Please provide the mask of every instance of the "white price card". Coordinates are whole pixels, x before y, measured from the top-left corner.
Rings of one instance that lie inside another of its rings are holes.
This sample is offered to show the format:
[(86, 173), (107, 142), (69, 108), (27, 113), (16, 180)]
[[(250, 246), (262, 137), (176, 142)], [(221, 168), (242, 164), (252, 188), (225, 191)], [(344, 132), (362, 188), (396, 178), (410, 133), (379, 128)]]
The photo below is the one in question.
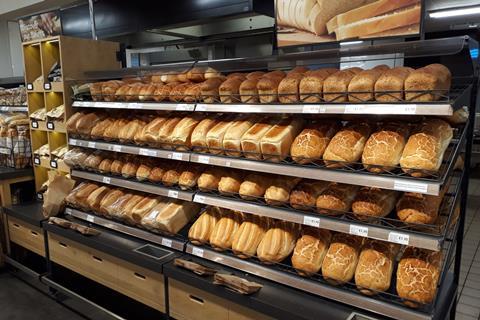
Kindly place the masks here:
[(394, 184), (393, 189), (399, 191), (411, 192), (422, 193), (426, 193), (428, 190), (428, 185), (424, 183), (414, 182), (399, 180), (394, 180)]
[(389, 232), (388, 239), (389, 242), (398, 243), (398, 244), (407, 245), (409, 244), (409, 235), (395, 232)]
[(102, 182), (106, 184), (110, 184), (111, 180), (111, 178), (109, 177), (103, 177)]
[(1, 106), (1, 111), (8, 111), (9, 109), (9, 107), (3, 106), (2, 108)]
[(316, 227), (320, 227), (320, 218), (309, 216), (304, 216), (303, 220), (303, 224), (306, 225)]
[(404, 106), (403, 110), (403, 114), (416, 114), (417, 105), (415, 104), (408, 104)]
[(171, 239), (163, 238), (162, 237), (161, 244), (164, 246), (168, 247), (172, 247), (172, 241)]
[(354, 114), (361, 113), (364, 109), (365, 106), (364, 105), (356, 104), (346, 104), (345, 107), (344, 113), (347, 114)]
[(176, 160), (181, 160), (183, 159), (183, 155), (182, 153), (174, 152), (171, 155), (171, 159)]
[(304, 105), (302, 109), (302, 113), (311, 114), (325, 113), (326, 111), (326, 106), (320, 105)]
[(208, 156), (203, 155), (199, 155), (198, 158), (198, 162), (201, 163), (205, 164), (209, 164), (210, 157)]
[(194, 198), (194, 202), (199, 203), (203, 203), (201, 204), (205, 203), (205, 197), (200, 195), (195, 195)]
[(38, 128), (39, 126), (37, 121), (32, 121), (31, 124), (32, 128)]
[(199, 257), (203, 257), (204, 253), (204, 250), (200, 248), (196, 247), (193, 247), (192, 250), (192, 255), (194, 255)]
[(122, 152), (122, 146), (120, 145), (113, 145), (113, 146), (112, 150), (116, 152)]
[(40, 165), (41, 161), (40, 162), (40, 158), (36, 157), (34, 159), (34, 164)]
[(139, 151), (139, 155), (148, 156), (156, 156), (157, 154), (155, 150), (146, 149), (142, 148), (140, 148)]
[(357, 225), (350, 225), (349, 232), (350, 234), (364, 237), (368, 237), (368, 227), (361, 226)]
[(77, 140), (75, 139), (70, 139), (69, 142), (70, 145), (76, 146), (77, 144)]
[(168, 193), (168, 197), (173, 198), (178, 198), (178, 191), (174, 190), (169, 190)]
[(95, 217), (91, 215), (87, 215), (86, 220), (89, 222), (93, 223), (95, 219)]
[(203, 112), (207, 110), (207, 105), (203, 104), (199, 104), (195, 107), (195, 111)]
[(189, 111), (189, 105), (187, 104), (177, 104), (176, 109), (176, 111)]
[(143, 107), (143, 105), (139, 103), (128, 103), (127, 105), (127, 109), (142, 109)]
[(56, 161), (55, 160), (51, 160), (50, 162), (50, 166), (53, 168), (57, 168), (58, 166)]
[(66, 208), (65, 211), (66, 216), (67, 215), (71, 215), (72, 213), (72, 209), (70, 208)]
[(52, 122), (47, 122), (47, 129), (52, 130), (54, 130), (54, 123)]
[(94, 142), (88, 142), (88, 148), (96, 148), (96, 143)]
[(230, 160), (226, 160), (225, 163), (225, 167), (230, 167), (231, 165), (231, 161)]

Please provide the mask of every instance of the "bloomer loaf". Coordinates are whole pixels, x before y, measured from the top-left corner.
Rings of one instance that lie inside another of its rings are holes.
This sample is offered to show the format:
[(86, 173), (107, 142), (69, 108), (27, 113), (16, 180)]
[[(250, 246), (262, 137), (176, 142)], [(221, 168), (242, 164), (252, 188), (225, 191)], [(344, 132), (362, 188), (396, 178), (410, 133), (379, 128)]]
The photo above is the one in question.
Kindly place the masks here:
[(215, 250), (220, 251), (226, 250), (231, 248), (235, 234), (239, 228), (242, 220), (243, 214), (239, 212), (229, 212), (222, 216), (215, 226), (210, 236), (209, 242)]
[(330, 230), (315, 228), (304, 228), (302, 237), (297, 241), (294, 250), (291, 261), (292, 261), (292, 265), (301, 276), (310, 276), (320, 271), (324, 259), (330, 244), (332, 236)]
[(276, 221), (274, 226), (267, 231), (257, 247), (257, 257), (264, 263), (269, 264), (281, 262), (291, 254), (295, 246), (296, 241), (299, 235), (300, 230), (299, 226), (293, 223), (284, 221)]
[(200, 216), (189, 229), (188, 237), (191, 242), (198, 245), (208, 243), (211, 234), (216, 224), (220, 219), (222, 215), (222, 209), (215, 207), (208, 207)]
[(247, 258), (251, 257), (255, 255), (259, 244), (272, 223), (271, 219), (254, 215), (250, 215), (246, 217), (235, 234), (232, 245), (232, 250), (238, 257), (243, 258)]

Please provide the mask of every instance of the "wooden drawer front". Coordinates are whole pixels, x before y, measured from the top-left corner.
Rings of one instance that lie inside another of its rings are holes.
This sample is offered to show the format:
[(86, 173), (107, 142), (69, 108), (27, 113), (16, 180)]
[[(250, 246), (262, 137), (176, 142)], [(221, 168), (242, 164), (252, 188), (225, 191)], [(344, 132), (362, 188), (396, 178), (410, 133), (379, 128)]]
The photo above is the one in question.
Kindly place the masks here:
[(153, 308), (162, 312), (165, 312), (165, 306), (164, 283), (163, 275), (129, 263), (125, 261), (116, 259), (117, 260), (118, 274), (118, 280), (116, 284), (116, 289), (120, 292), (128, 296), (133, 299), (145, 304)]
[(108, 255), (98, 251), (88, 248), (86, 253), (87, 257), (87, 261), (89, 268), (86, 276), (91, 279), (111, 288), (116, 290), (116, 284), (118, 281), (118, 268), (112, 257)]
[(8, 217), (8, 225), (10, 241), (11, 241), (25, 248), (42, 256), (45, 256), (45, 246), (43, 233), (42, 229), (33, 225), (28, 224), (12, 217)]
[(184, 284), (169, 278), (169, 292), (170, 314), (173, 317), (179, 320), (203, 320), (208, 319), (223, 320), (228, 320), (228, 301), (222, 299), (198, 289)]
[(50, 259), (54, 262), (83, 275), (87, 276), (91, 273), (90, 268), (88, 263), (90, 258), (87, 252), (79, 248), (78, 244), (69, 240), (49, 232), (48, 237)]
[(236, 304), (230, 303), (229, 314), (229, 320), (273, 320), (275, 319), (262, 314), (255, 311)]

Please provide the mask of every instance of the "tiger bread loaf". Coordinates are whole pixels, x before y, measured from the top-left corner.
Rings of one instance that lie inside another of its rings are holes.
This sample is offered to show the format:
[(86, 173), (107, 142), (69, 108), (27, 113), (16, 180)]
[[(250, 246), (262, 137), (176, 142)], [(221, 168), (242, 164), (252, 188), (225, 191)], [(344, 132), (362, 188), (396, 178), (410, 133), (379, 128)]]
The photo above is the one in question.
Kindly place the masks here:
[(277, 71), (267, 73), (258, 81), (257, 86), (257, 90), (259, 97), (260, 103), (272, 103), (278, 101), (278, 87), (283, 78), (287, 75), (282, 71)]
[(427, 224), (433, 224), (437, 219), (439, 215), (439, 211), (443, 197), (441, 196), (426, 195), (417, 193), (404, 193), (400, 198), (396, 205), (396, 211), (397, 215), (400, 220), (408, 223)]
[(348, 87), (352, 79), (363, 70), (360, 68), (354, 67), (335, 72), (326, 78), (323, 83), (323, 96), (325, 101), (330, 102), (347, 102), (347, 97)]
[(86, 200), (86, 204), (90, 209), (91, 210), (95, 212), (98, 212), (100, 208), (100, 204), (104, 196), (108, 194), (111, 190), (109, 187), (103, 186), (101, 186), (95, 190), (88, 196)]
[(195, 151), (204, 152), (208, 151), (208, 146), (206, 138), (208, 131), (214, 127), (218, 123), (219, 119), (215, 117), (208, 117), (200, 121), (193, 130), (191, 136), (191, 145)]
[(299, 94), (299, 87), (300, 83), (304, 76), (304, 74), (299, 72), (295, 72), (292, 74), (288, 74), (285, 78), (280, 81), (278, 88), (278, 98), (279, 102), (284, 103), (294, 103), (298, 102), (300, 97)]
[(201, 121), (201, 117), (197, 116), (189, 116), (185, 117), (179, 121), (170, 135), (169, 140), (176, 148), (178, 150), (188, 150), (191, 146), (191, 136), (193, 131), (197, 125)]
[(362, 220), (367, 219), (370, 217), (385, 217), (393, 210), (397, 201), (399, 194), (398, 192), (392, 190), (382, 189), (371, 187), (362, 187), (357, 193), (352, 204), (352, 211), (356, 217)]
[(394, 169), (399, 165), (400, 159), (406, 143), (409, 132), (409, 128), (405, 125), (401, 123), (391, 122), (384, 125), (370, 136), (366, 142), (362, 155), (362, 162), (365, 168), (370, 172), (379, 173), (386, 171), (390, 171)]
[(105, 216), (108, 212), (107, 208), (124, 195), (123, 191), (119, 189), (112, 189), (106, 194), (105, 194), (101, 201), (97, 212)]
[[(404, 86), (405, 88), (405, 97), (407, 101), (415, 101), (422, 102), (439, 100), (442, 96), (446, 96), (451, 86), (451, 80), (452, 76), (450, 70), (445, 66), (441, 64), (431, 64), (422, 68), (412, 71), (405, 80)], [(428, 93), (422, 93), (422, 91), (428, 91)]]
[(239, 90), (240, 86), (244, 80), (246, 80), (245, 76), (243, 75), (239, 75), (234, 77), (229, 78), (220, 85), (219, 88), (220, 101), (223, 103), (231, 103), (238, 102), (240, 101), (239, 94)]
[(395, 259), (400, 249), (399, 245), (394, 244), (371, 239), (367, 239), (360, 253), (357, 266), (355, 272), (355, 282), (359, 291), (367, 295), (372, 295), (377, 293), (386, 291), (390, 288), (392, 275), (393, 274)]
[(138, 132), (142, 130), (145, 125), (145, 122), (141, 120), (137, 119), (133, 119), (122, 128), (120, 130), (118, 134), (118, 139), (123, 143), (129, 142), (133, 142), (134, 138), (134, 137), (137, 133)]
[(381, 102), (391, 102), (402, 101), (405, 99), (404, 90), (405, 89), (404, 84), (406, 79), (414, 69), (407, 67), (396, 67), (385, 71), (378, 79), (375, 84), (375, 100)]
[(210, 235), (209, 242), (210, 244), (215, 250), (220, 251), (231, 249), (233, 241), (235, 234), (239, 228), (242, 220), (243, 220), (243, 214), (239, 212), (228, 211), (230, 212), (225, 212), (222, 216), (217, 222)]
[(199, 190), (204, 191), (218, 190), (218, 186), (222, 177), (222, 176), (226, 175), (226, 170), (222, 168), (216, 167), (209, 167), (200, 175), (197, 181), (197, 183)]
[(288, 157), (292, 143), (295, 138), (300, 132), (304, 123), (302, 119), (298, 118), (286, 118), (281, 120), (273, 126), (265, 134), (260, 141), (261, 152), (263, 158), (270, 161), (279, 162), (287, 157)]
[(321, 159), (330, 141), (340, 128), (340, 124), (335, 121), (311, 121), (295, 138), (290, 149), (290, 155), (294, 161), (300, 164), (306, 164)]
[(205, 169), (203, 166), (197, 165), (190, 165), (187, 167), (185, 167), (180, 176), (178, 180), (179, 185), (182, 190), (186, 190), (194, 188), (197, 184), (198, 179)]
[(432, 302), (435, 296), (440, 273), (442, 255), (441, 251), (433, 251), (412, 247), (408, 247), (403, 254), (397, 268), (396, 287), (397, 293), (401, 298), (408, 299), (404, 302), (407, 306), (416, 307), (420, 304), (427, 304)]
[(341, 167), (360, 160), (366, 142), (372, 130), (372, 126), (365, 122), (359, 122), (357, 123), (353, 123), (346, 126), (339, 130), (331, 140), (324, 152), (323, 159), (327, 167), (336, 168)]
[(208, 243), (211, 235), (216, 224), (219, 221), (223, 214), (224, 209), (219, 208), (215, 207), (207, 207), (206, 209), (193, 224), (189, 230), (188, 237), (191, 242), (197, 245)]
[(301, 80), (299, 85), (300, 101), (307, 103), (315, 103), (322, 102), (323, 94), (323, 85), (326, 78), (339, 70), (332, 68), (325, 68), (323, 69), (313, 70), (306, 72), (304, 76)]
[(145, 197), (134, 206), (131, 211), (126, 211), (124, 218), (127, 223), (134, 225), (140, 224), (144, 216), (161, 201), (160, 197), (147, 196), (149, 197)]
[(213, 103), (218, 102), (219, 98), (219, 88), (221, 84), (225, 81), (225, 77), (217, 77), (215, 78), (211, 78), (203, 82), (200, 89), (202, 98), (205, 103)]
[(224, 176), (223, 174), (218, 184), (218, 191), (223, 194), (238, 194), (239, 192), (240, 186), (243, 180), (244, 176), (244, 172), (239, 170), (228, 170), (230, 171), (225, 171)]
[(430, 118), (417, 126), (413, 133), (409, 138), (400, 159), (400, 164), (403, 171), (415, 177), (424, 177), (438, 172), (443, 160), (444, 154), (453, 137), (453, 131), (448, 123), (440, 119)]
[(389, 69), (389, 67), (385, 65), (379, 65), (372, 69), (362, 71), (354, 76), (351, 80), (348, 86), (348, 93), (349, 91), (348, 100), (351, 102), (361, 102), (373, 100), (374, 98), (375, 85), (377, 81), (385, 71)]
[[(155, 226), (157, 231), (163, 232), (169, 234), (175, 234), (179, 232), (183, 227), (193, 219), (200, 209), (199, 205), (195, 203), (176, 200), (170, 202), (159, 211), (158, 215), (155, 216)], [(152, 214), (155, 209), (154, 207), (151, 212), (146, 215)]]
[(263, 198), (268, 187), (270, 187), (273, 183), (274, 177), (270, 175), (258, 173), (251, 173), (246, 176), (244, 180), (241, 184), (239, 190), (239, 194), (243, 199), (248, 200), (253, 200), (259, 198)]
[(265, 233), (273, 224), (273, 220), (269, 218), (253, 215), (249, 215), (244, 217), (244, 219), (239, 228), (235, 234), (232, 244), (232, 249), (235, 255), (243, 259), (255, 256), (258, 246), (262, 239)]
[(316, 201), (318, 197), (322, 194), (331, 183), (325, 181), (311, 180), (304, 179), (294, 187), (290, 194), (290, 204), (294, 209), (304, 210), (309, 209), (316, 206)]
[(322, 214), (333, 215), (343, 214), (345, 212), (349, 211), (351, 207), (353, 201), (359, 188), (358, 186), (345, 184), (334, 183), (330, 183), (328, 187), (317, 197), (316, 203), (317, 211)]
[(328, 249), (332, 238), (332, 234), (329, 230), (309, 227), (304, 227), (302, 230), (302, 236), (297, 240), (291, 260), (293, 266), (301, 276), (310, 276), (320, 272), (322, 264)]
[(298, 237), (300, 233), (300, 229), (299, 225), (289, 222), (277, 220), (271, 228), (267, 230), (257, 248), (257, 258), (264, 263), (268, 264), (279, 263), (288, 257), (294, 249)]
[(225, 149), (226, 155), (234, 156), (238, 157), (242, 155), (241, 140), (243, 136), (254, 124), (254, 118), (248, 117), (246, 118), (240, 118), (234, 121), (227, 129), (223, 138), (223, 149)]
[(261, 145), (260, 141), (273, 126), (280, 121), (280, 119), (272, 118), (273, 119), (264, 118), (257, 122), (245, 132), (240, 141), (243, 155), (247, 158), (252, 159), (256, 159), (258, 160), (262, 158), (261, 151)]
[(171, 140), (171, 135), (177, 125), (182, 119), (181, 117), (169, 117), (163, 124), (160, 128), (155, 138), (155, 145), (159, 146), (163, 149), (167, 149), (169, 150), (174, 148), (173, 144)]
[(361, 237), (351, 235), (342, 233), (338, 233), (333, 236), (332, 241), (326, 254), (322, 264), (322, 274), (325, 279), (332, 284), (343, 284), (349, 282), (353, 279), (358, 262), (360, 252), (363, 242), (363, 238)]
[(206, 136), (206, 141), (208, 148), (209, 153), (216, 154), (224, 154), (223, 147), (223, 142), (225, 134), (229, 128), (229, 127), (233, 125), (237, 117), (231, 116), (227, 116), (218, 121), (215, 126), (212, 127), (208, 132)]
[(282, 176), (278, 176), (273, 179), (272, 184), (266, 189), (264, 197), (267, 204), (272, 205), (278, 205), (287, 204), (289, 201), (291, 190), (297, 185), (301, 178)]

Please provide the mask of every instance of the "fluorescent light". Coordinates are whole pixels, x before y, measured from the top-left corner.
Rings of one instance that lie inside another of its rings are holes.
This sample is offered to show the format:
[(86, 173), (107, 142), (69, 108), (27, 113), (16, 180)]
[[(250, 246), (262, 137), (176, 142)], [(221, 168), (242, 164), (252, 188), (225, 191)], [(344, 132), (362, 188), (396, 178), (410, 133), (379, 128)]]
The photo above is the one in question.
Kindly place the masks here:
[(460, 16), (476, 14), (480, 13), (480, 7), (471, 7), (469, 8), (446, 10), (431, 13), (428, 15), (432, 18), (444, 18), (449, 17)]
[(340, 45), (349, 45), (360, 44), (364, 42), (362, 41), (351, 41), (349, 42), (341, 42)]

